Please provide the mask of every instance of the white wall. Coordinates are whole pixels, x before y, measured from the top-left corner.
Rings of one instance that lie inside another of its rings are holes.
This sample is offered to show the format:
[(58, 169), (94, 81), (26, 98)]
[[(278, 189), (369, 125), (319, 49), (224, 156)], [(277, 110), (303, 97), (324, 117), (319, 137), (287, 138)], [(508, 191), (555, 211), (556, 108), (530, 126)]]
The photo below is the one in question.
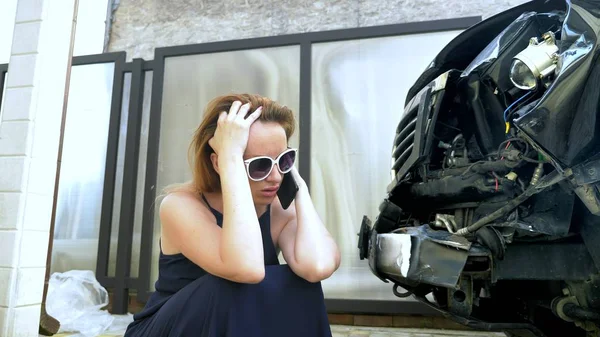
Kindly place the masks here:
[[(79, 7), (75, 43), (73, 55), (77, 56), (103, 53), (105, 40), (105, 30), (108, 0), (79, 0)], [(5, 64), (9, 63), (13, 38), (16, 11), (18, 0), (0, 0), (0, 64)], [(5, 110), (3, 104), (0, 108), (0, 119)], [(47, 36), (56, 37), (56, 32), (52, 32)]]
[(77, 27), (74, 52), (74, 56), (98, 54), (103, 52), (105, 37), (105, 29), (108, 0), (79, 0), (79, 8), (77, 22)]
[(17, 4), (17, 0), (0, 0), (3, 2), (0, 6), (0, 64), (8, 63), (10, 56), (14, 26), (16, 11)]
[[(105, 24), (108, 4), (108, 0), (79, 0), (79, 10), (77, 22), (77, 28), (74, 55), (76, 56), (102, 53), (103, 51), (105, 36)], [(9, 62), (11, 48), (13, 40), (13, 34), (17, 4), (18, 0), (0, 0), (0, 64), (4, 64)]]

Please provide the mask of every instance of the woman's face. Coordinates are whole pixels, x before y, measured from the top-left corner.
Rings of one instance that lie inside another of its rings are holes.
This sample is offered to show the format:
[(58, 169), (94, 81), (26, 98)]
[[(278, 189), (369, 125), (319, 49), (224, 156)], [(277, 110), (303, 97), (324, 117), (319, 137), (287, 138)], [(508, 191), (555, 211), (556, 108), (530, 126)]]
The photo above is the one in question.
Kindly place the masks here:
[[(278, 123), (272, 122), (265, 122), (258, 120), (250, 127), (248, 143), (244, 155), (244, 161), (259, 156), (267, 156), (275, 160), (282, 152), (287, 151), (287, 139), (285, 131)], [(258, 181), (249, 180), (252, 195), (255, 205), (260, 206), (270, 204), (276, 196), (280, 184), (283, 178), (276, 165), (264, 180)]]

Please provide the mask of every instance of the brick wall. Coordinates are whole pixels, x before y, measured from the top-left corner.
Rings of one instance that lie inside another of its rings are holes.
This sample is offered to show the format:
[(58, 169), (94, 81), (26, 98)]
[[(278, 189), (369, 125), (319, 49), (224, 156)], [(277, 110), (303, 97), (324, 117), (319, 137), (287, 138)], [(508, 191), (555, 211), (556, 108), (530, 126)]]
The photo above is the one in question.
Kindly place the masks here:
[(396, 0), (347, 0), (325, 1), (289, 0), (200, 0), (196, 1), (182, 0), (159, 1), (137, 0), (120, 0), (118, 8), (114, 14), (114, 20), (110, 36), (109, 51), (126, 51), (128, 59), (139, 57), (153, 59), (154, 48), (159, 47), (299, 33), (403, 23), (408, 22), (434, 20), (480, 15), (485, 18), (529, 0), (426, 0), (418, 1)]
[(74, 6), (74, 0), (18, 0), (16, 15), (0, 130), (0, 336), (38, 336), (38, 327), (43, 289), (56, 168), (59, 136)]

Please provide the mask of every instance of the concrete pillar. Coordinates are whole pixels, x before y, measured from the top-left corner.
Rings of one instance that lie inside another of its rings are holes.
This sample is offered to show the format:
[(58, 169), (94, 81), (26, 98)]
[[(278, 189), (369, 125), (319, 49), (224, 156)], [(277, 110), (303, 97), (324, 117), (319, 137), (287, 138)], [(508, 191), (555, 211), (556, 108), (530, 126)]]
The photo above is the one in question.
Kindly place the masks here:
[(71, 35), (74, 16), (74, 0), (18, 0), (9, 65), (6, 83), (6, 91), (0, 123), (0, 251), (0, 336), (38, 336), (38, 328), (45, 273), (45, 267), (57, 164), (57, 157)]

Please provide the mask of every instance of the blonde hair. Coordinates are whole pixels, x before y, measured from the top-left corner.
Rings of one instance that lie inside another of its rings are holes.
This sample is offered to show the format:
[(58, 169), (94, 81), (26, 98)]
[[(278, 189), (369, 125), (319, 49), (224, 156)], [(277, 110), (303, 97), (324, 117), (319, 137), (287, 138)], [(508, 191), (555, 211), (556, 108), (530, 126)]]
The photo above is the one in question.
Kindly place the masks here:
[(192, 180), (181, 184), (173, 184), (166, 187), (163, 191), (163, 196), (172, 192), (185, 190), (197, 193), (207, 193), (220, 191), (221, 187), (219, 176), (213, 167), (210, 156), (214, 151), (208, 142), (213, 137), (217, 127), (217, 122), (219, 115), (222, 111), (228, 111), (233, 102), (238, 101), (252, 104), (248, 114), (254, 111), (261, 105), (263, 108), (258, 120), (265, 122), (274, 122), (280, 124), (285, 131), (288, 141), (295, 131), (296, 123), (294, 115), (291, 109), (268, 98), (254, 94), (230, 94), (217, 97), (210, 101), (205, 109), (203, 120), (195, 131), (192, 140), (188, 149), (188, 159), (192, 173)]

